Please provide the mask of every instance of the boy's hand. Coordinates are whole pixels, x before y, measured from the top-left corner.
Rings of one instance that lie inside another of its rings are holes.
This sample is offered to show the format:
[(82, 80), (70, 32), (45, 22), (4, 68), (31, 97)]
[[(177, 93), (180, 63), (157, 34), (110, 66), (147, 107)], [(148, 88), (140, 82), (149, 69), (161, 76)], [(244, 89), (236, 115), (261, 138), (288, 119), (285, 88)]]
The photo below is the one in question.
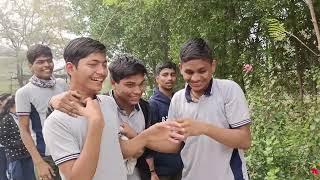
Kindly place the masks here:
[(165, 122), (157, 123), (153, 125), (144, 131), (143, 132), (146, 136), (149, 142), (160, 141), (166, 141), (168, 140), (172, 142), (177, 143), (181, 142), (184, 138), (184, 135), (182, 135), (184, 131), (179, 123), (175, 121), (167, 121)]
[(49, 164), (42, 160), (41, 161), (35, 164), (36, 169), (39, 177), (39, 179), (45, 180), (45, 179), (49, 180), (53, 179), (53, 176), (56, 176), (54, 172), (54, 171)]
[[(85, 99), (82, 104), (76, 104), (75, 107), (79, 113), (79, 115), (86, 117), (89, 121), (89, 123), (91, 122), (102, 123), (100, 124), (104, 125), (103, 115), (101, 111), (99, 103), (98, 104), (97, 100), (93, 100), (93, 99), (89, 97)], [(83, 108), (83, 104), (86, 105)]]
[(184, 130), (184, 133), (185, 137), (192, 136), (196, 136), (203, 135), (205, 131), (206, 127), (206, 123), (198, 120), (195, 120), (190, 118), (187, 118), (183, 119), (178, 119), (177, 121), (181, 126)]
[(71, 116), (75, 117), (78, 115), (80, 115), (76, 108), (74, 108), (75, 104), (81, 104), (80, 100), (81, 96), (77, 91), (73, 91), (69, 90), (70, 91), (67, 91), (52, 97), (49, 103), (53, 108), (68, 114)]
[(130, 139), (135, 138), (133, 137), (137, 136), (137, 132), (135, 132), (135, 130), (133, 128), (132, 129), (128, 123), (124, 123), (120, 125), (122, 127), (120, 131), (121, 133)]

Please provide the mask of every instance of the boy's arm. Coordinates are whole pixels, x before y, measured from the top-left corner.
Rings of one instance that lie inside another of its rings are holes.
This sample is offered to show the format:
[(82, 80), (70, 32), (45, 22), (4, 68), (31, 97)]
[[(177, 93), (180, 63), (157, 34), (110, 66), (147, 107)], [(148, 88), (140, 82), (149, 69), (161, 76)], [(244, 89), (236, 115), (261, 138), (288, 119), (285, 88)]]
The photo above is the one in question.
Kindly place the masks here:
[(249, 124), (234, 129), (220, 128), (208, 123), (199, 120), (187, 119), (182, 119), (177, 121), (181, 123), (181, 125), (185, 131), (185, 135), (186, 137), (190, 136), (194, 136), (205, 135), (223, 144), (232, 148), (248, 149), (250, 147), (251, 143), (251, 135), (250, 131)]
[[(67, 161), (59, 165), (60, 170), (67, 179), (72, 180), (83, 180), (92, 179), (96, 171), (98, 159), (99, 159), (100, 147), (103, 128), (104, 127), (100, 124), (102, 123), (93, 122), (89, 123), (87, 135), (83, 148), (78, 158), (79, 159)], [(94, 119), (90, 119), (89, 121), (95, 121)]]
[(154, 125), (143, 131), (135, 137), (131, 139), (126, 141), (120, 140), (121, 149), (123, 154), (124, 158), (130, 157), (134, 157), (142, 152), (143, 152), (144, 147), (148, 147), (150, 149), (160, 152), (168, 153), (173, 152), (178, 152), (180, 145), (180, 141), (184, 140), (184, 136), (178, 133), (180, 126), (177, 122), (173, 121), (158, 123)]
[(29, 116), (18, 116), (19, 120), (19, 126), (21, 138), (24, 144), (31, 156), (37, 171), (39, 177), (43, 178), (47, 178), (51, 179), (53, 175), (54, 176), (55, 176), (54, 171), (50, 166), (50, 165), (43, 160), (40, 154), (37, 149), (35, 144), (31, 136), (31, 134), (29, 124), (30, 121)]

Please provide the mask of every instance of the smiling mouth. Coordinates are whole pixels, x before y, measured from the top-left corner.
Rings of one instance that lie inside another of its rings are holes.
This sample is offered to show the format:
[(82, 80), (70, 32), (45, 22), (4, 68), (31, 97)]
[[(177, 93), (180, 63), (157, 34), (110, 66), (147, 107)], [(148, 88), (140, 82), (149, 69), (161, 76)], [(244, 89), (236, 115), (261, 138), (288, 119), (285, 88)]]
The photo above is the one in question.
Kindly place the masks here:
[(97, 82), (103, 83), (104, 79), (105, 78), (91, 78), (92, 81), (96, 81)]

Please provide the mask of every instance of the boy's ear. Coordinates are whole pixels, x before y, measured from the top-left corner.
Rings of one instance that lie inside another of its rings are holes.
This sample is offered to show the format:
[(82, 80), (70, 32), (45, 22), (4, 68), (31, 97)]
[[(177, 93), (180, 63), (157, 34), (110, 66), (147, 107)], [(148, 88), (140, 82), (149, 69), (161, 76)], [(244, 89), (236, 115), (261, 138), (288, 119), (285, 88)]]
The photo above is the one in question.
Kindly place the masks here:
[(182, 63), (179, 63), (179, 70), (182, 75), (181, 70), (182, 72)]
[(74, 67), (75, 67), (72, 63), (68, 62), (66, 64), (66, 70), (68, 74), (72, 73), (74, 71)]
[(214, 73), (216, 69), (217, 62), (214, 58), (211, 65), (212, 71)]
[(28, 63), (28, 66), (31, 72), (33, 73), (32, 65), (34, 64)]

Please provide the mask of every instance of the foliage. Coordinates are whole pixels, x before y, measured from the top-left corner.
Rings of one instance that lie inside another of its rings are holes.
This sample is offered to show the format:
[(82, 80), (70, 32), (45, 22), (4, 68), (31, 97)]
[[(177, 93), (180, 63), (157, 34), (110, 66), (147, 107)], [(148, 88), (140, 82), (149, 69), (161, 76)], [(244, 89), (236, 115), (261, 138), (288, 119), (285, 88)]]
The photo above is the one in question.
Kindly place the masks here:
[(264, 179), (268, 180), (277, 179), (291, 179), (295, 180), (306, 179), (313, 179), (316, 177), (309, 171), (313, 167), (320, 168), (320, 153), (319, 149), (320, 143), (320, 138), (318, 135), (320, 132), (320, 100), (315, 97), (309, 96), (307, 100), (303, 103), (294, 97), (283, 91), (284, 88), (279, 84), (277, 84), (277, 78), (272, 75), (264, 79), (266, 82), (262, 87), (254, 87), (248, 91), (248, 98), (252, 111), (253, 124), (252, 125), (252, 146), (246, 154), (251, 179)]
[(58, 0), (54, 1), (44, 0), (6, 0), (0, 3), (1, 10), (0, 11), (0, 38), (6, 40), (6, 45), (10, 47), (15, 51), (16, 65), (17, 65), (16, 74), (20, 86), (24, 85), (23, 78), (23, 70), (25, 59), (25, 50), (30, 46), (37, 43), (49, 45), (56, 57), (61, 58), (62, 51), (66, 43), (69, 39), (73, 26), (78, 22), (73, 20), (73, 12), (70, 6), (68, 5), (67, 0)]

